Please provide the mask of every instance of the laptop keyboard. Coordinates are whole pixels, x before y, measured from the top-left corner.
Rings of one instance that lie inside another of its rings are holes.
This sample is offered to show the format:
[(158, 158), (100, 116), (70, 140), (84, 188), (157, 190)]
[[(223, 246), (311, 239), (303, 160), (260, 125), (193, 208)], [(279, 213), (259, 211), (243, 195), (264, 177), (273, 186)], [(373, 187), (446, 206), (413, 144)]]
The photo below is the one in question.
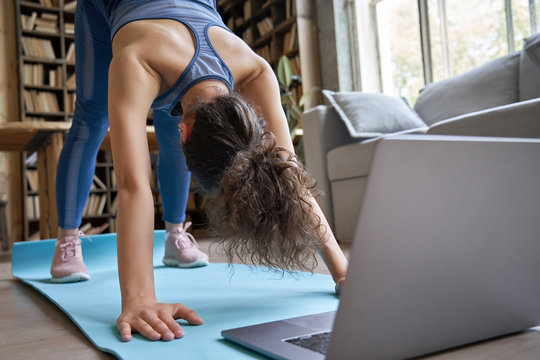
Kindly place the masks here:
[(326, 355), (328, 348), (330, 342), (331, 332), (326, 332), (310, 335), (306, 335), (299, 337), (285, 340), (285, 342), (291, 343), (316, 352)]

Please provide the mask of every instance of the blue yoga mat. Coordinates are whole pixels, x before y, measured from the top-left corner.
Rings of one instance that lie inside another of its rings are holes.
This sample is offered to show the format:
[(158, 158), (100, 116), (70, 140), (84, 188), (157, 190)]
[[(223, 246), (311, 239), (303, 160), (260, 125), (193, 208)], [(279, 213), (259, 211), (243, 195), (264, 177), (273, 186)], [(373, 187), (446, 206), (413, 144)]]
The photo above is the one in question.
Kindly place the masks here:
[(330, 275), (298, 273), (294, 276), (272, 273), (260, 268), (250, 268), (244, 265), (234, 265), (231, 270), (227, 264), (213, 263), (206, 267), (186, 269), (164, 267), (161, 261), (164, 246), (163, 231), (156, 231), (154, 245), (154, 265), (156, 292), (159, 301), (167, 303), (181, 302), (198, 313), (205, 322), (202, 326), (183, 325), (186, 337), (168, 342), (152, 342), (137, 334), (127, 343), (121, 342), (115, 323), (121, 309), (120, 291), (118, 283), (116, 252), (116, 234), (110, 234), (92, 236), (92, 242), (83, 239), (84, 258), (92, 279), (85, 282), (66, 284), (50, 283), (49, 267), (54, 251), (54, 240), (47, 240), (15, 243), (12, 252), (13, 275), (43, 294), (67, 314), (98, 349), (113, 354), (121, 359), (243, 359), (262, 358), (255, 353), (224, 340), (219, 333), (225, 329), (337, 309), (339, 299), (335, 296), (333, 282)]

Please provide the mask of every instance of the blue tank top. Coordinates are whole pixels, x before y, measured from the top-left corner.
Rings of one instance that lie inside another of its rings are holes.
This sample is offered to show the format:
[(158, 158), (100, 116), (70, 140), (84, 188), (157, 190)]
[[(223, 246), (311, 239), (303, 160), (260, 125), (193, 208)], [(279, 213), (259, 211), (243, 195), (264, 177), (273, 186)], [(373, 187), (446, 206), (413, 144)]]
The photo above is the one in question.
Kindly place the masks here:
[(209, 79), (216, 79), (226, 84), (232, 93), (234, 86), (234, 79), (230, 70), (214, 48), (209, 38), (208, 31), (211, 26), (218, 26), (228, 30), (217, 11), (215, 0), (102, 0), (105, 4), (111, 30), (111, 40), (121, 27), (132, 21), (147, 19), (170, 19), (179, 21), (190, 29), (196, 42), (195, 53), (191, 61), (174, 85), (163, 94), (155, 99), (152, 105), (153, 109), (161, 110), (173, 115), (179, 115), (178, 104), (183, 96), (192, 86), (201, 81)]

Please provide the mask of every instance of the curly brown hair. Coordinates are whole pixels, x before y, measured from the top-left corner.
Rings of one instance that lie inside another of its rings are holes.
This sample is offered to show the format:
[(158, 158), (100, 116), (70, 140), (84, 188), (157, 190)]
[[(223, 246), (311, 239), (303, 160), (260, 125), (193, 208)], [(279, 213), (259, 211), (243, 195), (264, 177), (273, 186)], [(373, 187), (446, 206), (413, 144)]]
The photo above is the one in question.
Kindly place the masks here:
[(276, 140), (273, 134), (264, 130), (264, 122), (247, 102), (237, 95), (224, 95), (202, 104), (194, 110), (195, 120), (189, 141), (182, 145), (189, 170), (207, 198), (207, 209), (210, 231), (217, 236), (230, 262), (236, 257), (243, 261), (287, 271), (302, 270), (312, 271), (317, 264), (314, 250), (320, 245), (322, 228), (321, 219), (312, 211), (312, 195), (316, 193), (314, 181), (293, 153), (276, 145)]

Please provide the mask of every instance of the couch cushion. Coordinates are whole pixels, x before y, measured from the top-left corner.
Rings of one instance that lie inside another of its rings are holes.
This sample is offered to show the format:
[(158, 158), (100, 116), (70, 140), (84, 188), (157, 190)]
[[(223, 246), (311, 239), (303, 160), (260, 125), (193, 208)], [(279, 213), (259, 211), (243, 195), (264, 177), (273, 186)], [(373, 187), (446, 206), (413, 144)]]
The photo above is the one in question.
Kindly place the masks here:
[(425, 127), (425, 125), (418, 115), (407, 105), (403, 99), (374, 93), (350, 92), (335, 92), (323, 89), (323, 93), (337, 112), (347, 127), (352, 137), (359, 138), (369, 138), (413, 128)]
[(524, 40), (523, 50), (520, 57), (519, 84), (519, 100), (522, 101), (540, 97), (540, 33), (529, 37)]
[(428, 128), (423, 128), (411, 129), (392, 134), (370, 139), (361, 142), (346, 145), (330, 150), (327, 154), (328, 179), (331, 181), (347, 179), (364, 176), (369, 174), (373, 153), (379, 140), (385, 137), (406, 134), (425, 134)]
[(414, 108), (424, 122), (430, 125), (442, 120), (469, 113), (516, 102), (518, 101), (518, 78), (519, 52), (514, 52), (461, 74), (456, 75), (436, 83), (429, 84), (421, 90), (419, 97)]

